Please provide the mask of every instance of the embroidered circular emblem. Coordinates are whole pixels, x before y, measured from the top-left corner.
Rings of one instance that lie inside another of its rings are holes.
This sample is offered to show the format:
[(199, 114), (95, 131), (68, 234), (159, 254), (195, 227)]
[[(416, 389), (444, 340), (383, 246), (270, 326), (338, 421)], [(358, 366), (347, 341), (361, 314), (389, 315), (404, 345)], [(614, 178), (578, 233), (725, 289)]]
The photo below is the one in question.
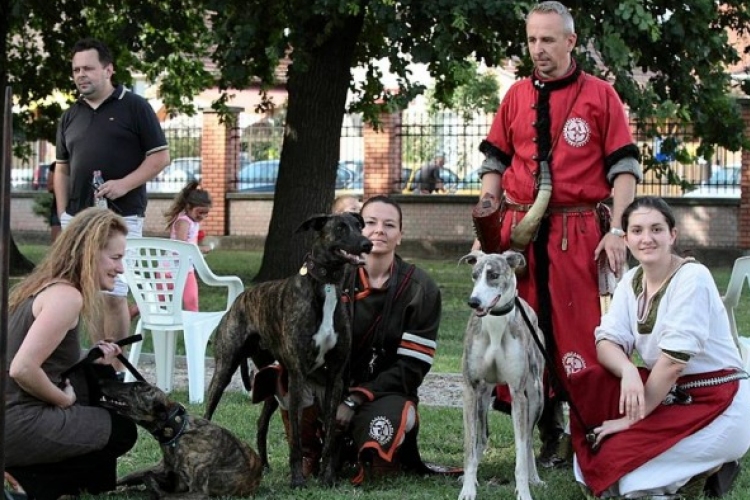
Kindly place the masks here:
[(582, 356), (577, 353), (573, 352), (569, 352), (564, 355), (562, 359), (562, 363), (567, 375), (580, 371), (586, 367), (586, 364)]
[(382, 446), (390, 442), (393, 438), (394, 431), (392, 423), (385, 417), (380, 416), (373, 419), (370, 424), (369, 434), (372, 439), (376, 441)]
[(587, 122), (580, 118), (571, 118), (566, 121), (563, 130), (563, 136), (568, 144), (574, 147), (581, 147), (587, 144), (591, 137), (591, 131)]

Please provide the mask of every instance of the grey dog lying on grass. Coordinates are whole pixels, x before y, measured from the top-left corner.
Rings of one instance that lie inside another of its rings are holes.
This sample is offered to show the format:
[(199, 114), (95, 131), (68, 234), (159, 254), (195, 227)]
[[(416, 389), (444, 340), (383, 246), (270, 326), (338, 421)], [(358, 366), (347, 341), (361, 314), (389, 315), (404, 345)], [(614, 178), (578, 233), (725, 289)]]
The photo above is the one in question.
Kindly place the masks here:
[(162, 390), (146, 382), (125, 383), (113, 380), (101, 380), (100, 384), (102, 395), (101, 406), (113, 410), (144, 428), (159, 441), (163, 457), (162, 461), (157, 465), (122, 477), (117, 484), (123, 486), (146, 485), (153, 497), (162, 497), (173, 493), (181, 494), (183, 498), (203, 498), (219, 496), (249, 497), (257, 490), (262, 474), (262, 467), (260, 459), (256, 452), (226, 429), (206, 419), (191, 417), (182, 405), (169, 399)]

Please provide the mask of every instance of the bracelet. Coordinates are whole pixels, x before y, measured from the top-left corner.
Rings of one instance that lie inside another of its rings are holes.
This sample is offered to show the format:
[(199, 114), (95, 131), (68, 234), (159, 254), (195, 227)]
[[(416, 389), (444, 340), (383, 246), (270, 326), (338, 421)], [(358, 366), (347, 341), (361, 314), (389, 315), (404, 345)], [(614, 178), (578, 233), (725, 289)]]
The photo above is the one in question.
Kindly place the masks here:
[(614, 235), (618, 237), (623, 237), (626, 235), (625, 231), (621, 228), (616, 227), (612, 227), (611, 229), (610, 227), (609, 233)]
[(344, 399), (343, 404), (350, 408), (350, 409), (355, 410), (358, 408), (359, 404), (350, 397), (348, 396)]

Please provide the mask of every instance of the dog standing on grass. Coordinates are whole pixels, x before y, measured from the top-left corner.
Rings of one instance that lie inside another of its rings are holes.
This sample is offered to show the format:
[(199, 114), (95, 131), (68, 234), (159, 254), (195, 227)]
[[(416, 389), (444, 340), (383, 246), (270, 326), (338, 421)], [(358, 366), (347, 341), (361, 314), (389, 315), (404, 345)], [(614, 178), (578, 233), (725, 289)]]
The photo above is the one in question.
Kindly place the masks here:
[(254, 450), (227, 430), (205, 419), (190, 417), (182, 405), (169, 399), (165, 393), (158, 388), (146, 382), (125, 383), (114, 380), (100, 380), (102, 396), (101, 406), (112, 410), (133, 421), (153, 435), (159, 442), (163, 457), (161, 462), (156, 466), (127, 475), (118, 480), (118, 486), (134, 486), (144, 484), (148, 487), (153, 497), (160, 498), (169, 494), (182, 494), (190, 498), (205, 498), (218, 496), (247, 497), (254, 495), (261, 480), (263, 467), (260, 458)]
[[(496, 254), (485, 254), (479, 250), (460, 258), (472, 265), (472, 277), (474, 284), (468, 304), (473, 310), (467, 325), (464, 339), (463, 366), (464, 476), (459, 500), (475, 500), (476, 494), (478, 464), (488, 441), (488, 413), (495, 384), (508, 384), (512, 398), (512, 416), (516, 456), (515, 470), (516, 496), (518, 500), (532, 500), (528, 484), (543, 484), (539, 477), (533, 451), (533, 431), (544, 407), (543, 384), (544, 358), (533, 338), (534, 332), (543, 343), (543, 336), (538, 327), (536, 314), (526, 302), (517, 296), (515, 270), (526, 265), (522, 254), (512, 251)], [(528, 325), (521, 312), (521, 307), (530, 321)]]
[(330, 486), (335, 481), (338, 446), (333, 446), (338, 434), (335, 425), (335, 412), (342, 399), (351, 347), (351, 324), (348, 312), (340, 300), (343, 281), (350, 274), (351, 266), (364, 265), (362, 254), (371, 252), (372, 244), (362, 233), (364, 222), (358, 213), (313, 216), (303, 223), (297, 231), (313, 230), (315, 235), (311, 249), (299, 273), (289, 278), (262, 283), (246, 290), (237, 298), (218, 326), (213, 337), (215, 368), (208, 391), (206, 418), (211, 418), (223, 393), (240, 364), (250, 357), (258, 368), (277, 360), (288, 374), (289, 403), (288, 408), (291, 432), (289, 461), (292, 488), (305, 484), (302, 468), (303, 455), (300, 428), (303, 393), (306, 384), (318, 384), (312, 380), (319, 380), (325, 391), (322, 412), (325, 435), (321, 457), (323, 483)]

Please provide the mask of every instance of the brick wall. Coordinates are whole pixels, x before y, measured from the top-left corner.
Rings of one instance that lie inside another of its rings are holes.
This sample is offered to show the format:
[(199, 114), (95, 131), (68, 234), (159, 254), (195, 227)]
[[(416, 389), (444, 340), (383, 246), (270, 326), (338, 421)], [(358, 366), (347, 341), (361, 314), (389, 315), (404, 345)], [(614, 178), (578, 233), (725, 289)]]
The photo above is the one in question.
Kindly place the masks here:
[(380, 114), (380, 123), (377, 129), (368, 124), (363, 127), (364, 155), (364, 198), (366, 199), (375, 195), (388, 194), (396, 191), (401, 177), (401, 136), (399, 132), (402, 118), (400, 113)]
[[(448, 246), (468, 249), (474, 237), (470, 214), (476, 199), (472, 196), (438, 197), (407, 195), (392, 195), (403, 207), (404, 243), (428, 253), (439, 253), (441, 248)], [(667, 200), (675, 211), (679, 231), (678, 242), (681, 249), (714, 249), (744, 251), (749, 248), (739, 241), (748, 233), (737, 233), (741, 210), (738, 200), (703, 200), (676, 198)], [(228, 235), (227, 244), (245, 248), (256, 248), (263, 243), (268, 229), (273, 203), (272, 196), (231, 194), (226, 197)], [(33, 213), (33, 194), (14, 194), (11, 201), (11, 229), (22, 241), (27, 237), (46, 238), (49, 232), (44, 218), (37, 216)], [(156, 236), (167, 236), (163, 214), (172, 200), (167, 194), (151, 194), (149, 201), (144, 229), (146, 234)], [(210, 223), (216, 214), (213, 210), (203, 226)]]
[(201, 179), (202, 187), (212, 195), (213, 205), (209, 217), (200, 225), (207, 235), (221, 235), (230, 234), (227, 217), (228, 209), (226, 197), (227, 188), (236, 177), (238, 166), (240, 147), (240, 133), (238, 125), (239, 108), (232, 108), (232, 115), (225, 123), (221, 123), (219, 114), (213, 111), (203, 111), (203, 130), (201, 148), (202, 156)]
[[(735, 230), (739, 232), (739, 247), (746, 250), (750, 248), (750, 151), (743, 149), (742, 156), (741, 183), (741, 193), (739, 219)], [(745, 124), (745, 137), (750, 141), (750, 98), (743, 98), (738, 100), (741, 106), (743, 120)]]

